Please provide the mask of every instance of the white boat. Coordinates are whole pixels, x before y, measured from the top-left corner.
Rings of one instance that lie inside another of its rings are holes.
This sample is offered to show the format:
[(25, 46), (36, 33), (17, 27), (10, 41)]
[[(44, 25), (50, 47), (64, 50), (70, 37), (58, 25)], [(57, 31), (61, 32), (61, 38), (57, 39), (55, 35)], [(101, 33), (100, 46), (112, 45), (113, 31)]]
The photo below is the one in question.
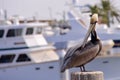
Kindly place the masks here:
[[(42, 79), (43, 80), (50, 80), (48, 79), (55, 80), (60, 80), (59, 71), (59, 57), (54, 49), (54, 47), (47, 43), (47, 42), (42, 34), (41, 35), (42, 28), (48, 26), (48, 24), (44, 23), (24, 23), (26, 24), (21, 24), (17, 25), (13, 24), (9, 25), (0, 25), (0, 79), (3, 80), (38, 80)], [(48, 73), (50, 77), (45, 77), (48, 76)]]

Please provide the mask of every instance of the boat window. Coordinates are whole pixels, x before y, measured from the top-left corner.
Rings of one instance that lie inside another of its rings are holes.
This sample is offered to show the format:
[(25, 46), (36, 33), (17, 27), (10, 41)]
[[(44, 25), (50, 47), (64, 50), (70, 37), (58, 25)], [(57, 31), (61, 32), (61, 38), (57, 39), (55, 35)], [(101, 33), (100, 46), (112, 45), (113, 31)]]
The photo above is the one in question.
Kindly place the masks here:
[(120, 40), (112, 40), (114, 41), (114, 45), (113, 48), (118, 47), (120, 47)]
[(1, 55), (0, 59), (0, 63), (9, 63), (13, 62), (13, 61), (15, 57), (15, 55), (13, 54), (9, 54), (11, 55)]
[(36, 34), (41, 34), (42, 32), (42, 28), (40, 27), (38, 27), (36, 31)]
[(27, 28), (26, 35), (29, 35), (33, 34), (33, 28)]
[(12, 37), (21, 36), (22, 34), (22, 29), (9, 29), (7, 35), (7, 37)]
[(49, 69), (53, 69), (55, 67), (53, 66), (49, 66)]
[(4, 30), (0, 30), (0, 38), (2, 38), (4, 34)]
[(15, 62), (22, 62), (31, 61), (29, 57), (25, 54), (20, 54), (18, 57), (17, 61)]

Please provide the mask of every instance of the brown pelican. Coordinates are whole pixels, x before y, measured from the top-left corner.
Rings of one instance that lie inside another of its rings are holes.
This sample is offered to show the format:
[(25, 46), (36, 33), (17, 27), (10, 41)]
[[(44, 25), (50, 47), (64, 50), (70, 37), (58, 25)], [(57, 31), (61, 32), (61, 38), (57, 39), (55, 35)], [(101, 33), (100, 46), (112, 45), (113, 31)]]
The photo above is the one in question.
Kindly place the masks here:
[[(95, 29), (96, 24), (98, 20), (98, 14), (93, 14), (90, 21), (90, 26), (84, 40), (82, 45), (79, 45), (72, 47), (69, 49), (68, 50), (63, 60), (63, 63), (61, 67), (61, 72), (63, 72), (67, 69), (74, 67), (80, 67), (81, 71), (85, 71), (85, 69), (84, 65), (92, 60), (98, 55), (101, 50), (101, 41), (98, 39)], [(89, 41), (87, 41), (89, 36), (90, 36), (91, 33), (91, 40)]]

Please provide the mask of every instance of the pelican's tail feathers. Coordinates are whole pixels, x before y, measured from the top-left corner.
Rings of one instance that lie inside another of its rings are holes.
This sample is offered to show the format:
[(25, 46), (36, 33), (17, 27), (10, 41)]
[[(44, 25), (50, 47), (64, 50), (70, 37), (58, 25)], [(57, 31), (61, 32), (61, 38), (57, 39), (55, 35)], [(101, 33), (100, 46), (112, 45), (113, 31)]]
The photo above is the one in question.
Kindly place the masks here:
[(59, 70), (63, 73), (65, 71), (66, 67), (66, 65), (64, 64), (61, 66), (61, 70)]

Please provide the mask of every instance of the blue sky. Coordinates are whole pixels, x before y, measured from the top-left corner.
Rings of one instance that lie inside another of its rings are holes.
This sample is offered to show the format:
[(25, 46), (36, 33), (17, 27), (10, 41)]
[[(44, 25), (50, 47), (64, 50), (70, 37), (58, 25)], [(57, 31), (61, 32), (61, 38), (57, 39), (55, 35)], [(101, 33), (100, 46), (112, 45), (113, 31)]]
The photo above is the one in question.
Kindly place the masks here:
[[(39, 19), (43, 19), (58, 18), (62, 18), (62, 12), (66, 10), (68, 10), (68, 6), (66, 6), (66, 2), (70, 2), (70, 0), (0, 0), (0, 9), (6, 9), (8, 13), (8, 16), (14, 15), (18, 15), (25, 16), (27, 18), (29, 18), (33, 16), (37, 16)], [(87, 3), (92, 4), (97, 3), (101, 0), (75, 0), (82, 5), (87, 4), (85, 3), (89, 4)], [(113, 4), (115, 4), (115, 6), (119, 6), (120, 0), (112, 0)]]

